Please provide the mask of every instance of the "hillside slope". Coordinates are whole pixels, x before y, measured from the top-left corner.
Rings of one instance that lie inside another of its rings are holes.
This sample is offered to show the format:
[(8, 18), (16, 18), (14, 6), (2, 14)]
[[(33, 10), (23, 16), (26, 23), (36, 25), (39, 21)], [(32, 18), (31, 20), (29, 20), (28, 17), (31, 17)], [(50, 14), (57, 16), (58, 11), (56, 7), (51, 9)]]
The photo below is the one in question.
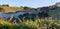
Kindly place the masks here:
[(4, 11), (7, 12), (15, 12), (17, 9), (18, 8), (10, 7), (3, 7)]
[(53, 10), (50, 10), (49, 13), (49, 15), (53, 17), (55, 19), (60, 19), (60, 7), (58, 8), (58, 7)]

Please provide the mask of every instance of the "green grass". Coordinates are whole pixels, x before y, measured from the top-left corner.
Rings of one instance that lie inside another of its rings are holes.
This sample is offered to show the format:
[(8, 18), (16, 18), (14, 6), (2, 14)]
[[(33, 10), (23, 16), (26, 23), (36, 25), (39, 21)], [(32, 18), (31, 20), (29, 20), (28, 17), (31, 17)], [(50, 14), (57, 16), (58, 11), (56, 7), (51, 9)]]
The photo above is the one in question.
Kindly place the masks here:
[(38, 19), (34, 20), (36, 21), (29, 20), (25, 20), (21, 23), (12, 23), (8, 21), (1, 21), (0, 24), (0, 29), (43, 29), (41, 28), (48, 29), (54, 29), (52, 28), (56, 29), (54, 28), (59, 29), (60, 29), (60, 21), (55, 22), (54, 20), (50, 20)]

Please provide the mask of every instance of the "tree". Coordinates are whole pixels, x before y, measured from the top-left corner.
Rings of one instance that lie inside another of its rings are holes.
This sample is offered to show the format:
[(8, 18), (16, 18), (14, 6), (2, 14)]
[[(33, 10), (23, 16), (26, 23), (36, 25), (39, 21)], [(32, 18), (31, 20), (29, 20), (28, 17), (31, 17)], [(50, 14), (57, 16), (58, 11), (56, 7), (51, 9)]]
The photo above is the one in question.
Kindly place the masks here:
[(25, 10), (26, 10), (30, 11), (36, 9), (34, 8), (33, 8), (25, 6), (24, 9)]
[(42, 15), (39, 11), (38, 16), (40, 18), (42, 18)]
[(3, 8), (0, 7), (0, 12), (3, 12)]
[(17, 11), (21, 11), (25, 9), (23, 8), (25, 7), (21, 6), (19, 7), (18, 7)]
[(30, 13), (24, 13), (24, 15), (23, 15), (25, 20), (30, 19), (29, 14)]
[(34, 22), (35, 17), (36, 19), (36, 14), (32, 13), (34, 14), (31, 14), (31, 18)]
[(18, 17), (22, 22), (23, 20), (23, 15), (20, 14)]

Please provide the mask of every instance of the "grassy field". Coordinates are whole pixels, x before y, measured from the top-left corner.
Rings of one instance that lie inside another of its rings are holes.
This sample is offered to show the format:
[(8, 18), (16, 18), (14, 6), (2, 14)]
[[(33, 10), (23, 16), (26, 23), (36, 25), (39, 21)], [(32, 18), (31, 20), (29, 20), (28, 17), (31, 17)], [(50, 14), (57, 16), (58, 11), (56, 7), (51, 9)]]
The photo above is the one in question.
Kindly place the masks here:
[(14, 12), (18, 9), (16, 7), (12, 7), (4, 6), (0, 6), (0, 7), (4, 9), (2, 9), (3, 11), (4, 12)]

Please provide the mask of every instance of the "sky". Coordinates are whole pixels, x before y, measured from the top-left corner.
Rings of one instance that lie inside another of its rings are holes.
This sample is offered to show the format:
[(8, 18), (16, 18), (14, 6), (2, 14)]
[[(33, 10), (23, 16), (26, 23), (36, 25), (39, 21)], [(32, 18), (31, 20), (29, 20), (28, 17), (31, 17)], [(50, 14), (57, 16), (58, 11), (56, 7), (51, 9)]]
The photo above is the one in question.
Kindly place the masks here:
[(11, 6), (24, 6), (35, 7), (41, 7), (46, 6), (53, 5), (58, 2), (60, 2), (60, 0), (0, 0), (0, 5), (5, 4), (9, 4)]

